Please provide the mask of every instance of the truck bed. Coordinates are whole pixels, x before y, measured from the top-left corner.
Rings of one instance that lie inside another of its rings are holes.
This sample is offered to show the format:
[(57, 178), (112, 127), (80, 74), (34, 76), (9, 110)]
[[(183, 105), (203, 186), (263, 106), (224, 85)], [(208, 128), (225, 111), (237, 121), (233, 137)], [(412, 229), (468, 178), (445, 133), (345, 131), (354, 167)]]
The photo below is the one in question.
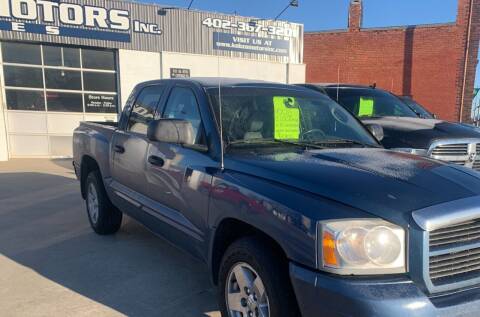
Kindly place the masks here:
[(74, 130), (73, 139), (73, 160), (78, 166), (80, 163), (83, 156), (86, 155), (97, 159), (97, 163), (100, 165), (101, 169), (104, 173), (103, 177), (108, 177), (110, 174), (110, 144), (113, 136), (118, 126), (118, 122), (94, 122), (84, 121), (80, 123), (79, 127)]

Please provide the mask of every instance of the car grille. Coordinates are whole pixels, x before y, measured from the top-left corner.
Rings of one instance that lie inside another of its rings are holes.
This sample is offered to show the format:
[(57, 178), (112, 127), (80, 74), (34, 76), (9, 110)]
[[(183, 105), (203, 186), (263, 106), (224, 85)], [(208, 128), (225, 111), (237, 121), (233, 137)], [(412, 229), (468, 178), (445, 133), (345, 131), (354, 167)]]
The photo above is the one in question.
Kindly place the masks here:
[(430, 248), (429, 267), (429, 274), (433, 285), (441, 285), (474, 278), (480, 276), (480, 247), (478, 243), (480, 243), (480, 220), (475, 220), (435, 230), (429, 233), (429, 244)]
[(453, 140), (451, 141), (442, 141), (434, 143), (429, 150), (429, 154), (432, 158), (467, 167), (480, 171), (480, 140), (467, 140), (464, 142), (460, 142), (457, 140)]

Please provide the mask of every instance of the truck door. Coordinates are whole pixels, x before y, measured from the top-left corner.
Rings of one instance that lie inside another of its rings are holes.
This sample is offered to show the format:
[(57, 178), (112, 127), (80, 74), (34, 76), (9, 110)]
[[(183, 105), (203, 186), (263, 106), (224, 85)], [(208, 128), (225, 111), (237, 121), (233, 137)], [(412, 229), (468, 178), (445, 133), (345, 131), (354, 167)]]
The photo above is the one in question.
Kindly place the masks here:
[[(218, 167), (219, 163), (214, 161), (207, 153), (188, 148), (175, 144), (156, 142), (151, 142), (147, 152), (147, 178), (148, 194), (151, 199), (160, 203), (155, 210), (158, 214), (173, 226), (180, 231), (178, 237), (169, 237), (175, 239), (176, 243), (182, 244), (182, 238), (185, 238), (183, 246), (191, 252), (199, 251), (204, 238), (203, 234), (206, 230), (206, 224), (208, 208), (208, 195), (212, 177), (207, 173), (208, 167)], [(194, 87), (190, 87), (186, 84), (178, 84), (172, 88), (165, 106), (162, 117), (187, 120), (191, 122), (194, 128), (198, 145), (206, 145), (204, 129), (199, 109), (198, 99)], [(192, 244), (192, 236), (199, 243)], [(197, 246), (198, 250), (191, 250)]]
[(145, 194), (145, 167), (147, 147), (148, 147), (147, 132), (148, 124), (154, 119), (156, 110), (165, 89), (165, 85), (151, 85), (143, 88), (137, 96), (128, 119), (124, 126), (115, 132), (112, 142), (113, 159), (112, 178), (113, 178), (112, 185), (116, 195), (121, 197), (120, 203), (129, 207), (128, 202), (135, 207), (141, 207), (138, 203), (139, 195)]

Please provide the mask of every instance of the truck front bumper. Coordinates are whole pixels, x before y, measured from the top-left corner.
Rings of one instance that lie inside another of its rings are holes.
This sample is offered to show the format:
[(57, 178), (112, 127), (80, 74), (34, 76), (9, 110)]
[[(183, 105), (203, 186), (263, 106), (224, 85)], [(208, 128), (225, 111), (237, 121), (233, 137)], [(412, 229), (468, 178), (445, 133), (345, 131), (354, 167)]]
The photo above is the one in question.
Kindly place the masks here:
[(303, 317), (324, 316), (353, 316), (357, 317), (368, 316), (387, 316), (391, 317), (422, 316), (430, 317), (455, 316), (480, 316), (480, 288), (478, 288), (438, 297), (428, 297), (410, 280), (406, 277), (398, 277), (387, 280), (383, 279), (360, 279), (340, 277), (309, 270), (291, 263), (290, 268), (290, 275), (301, 312)]

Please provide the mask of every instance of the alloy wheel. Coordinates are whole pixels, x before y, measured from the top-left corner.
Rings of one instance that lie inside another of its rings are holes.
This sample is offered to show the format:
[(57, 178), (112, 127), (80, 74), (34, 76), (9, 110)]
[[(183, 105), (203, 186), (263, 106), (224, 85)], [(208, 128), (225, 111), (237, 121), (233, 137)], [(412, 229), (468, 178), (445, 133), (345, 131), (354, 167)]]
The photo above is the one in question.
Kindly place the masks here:
[(263, 281), (259, 275), (251, 266), (246, 263), (238, 263), (233, 266), (228, 275), (225, 290), (226, 305), (230, 317), (269, 317), (270, 315), (269, 303), (267, 293)]
[(98, 196), (97, 191), (93, 183), (90, 183), (88, 188), (87, 197), (88, 212), (91, 220), (94, 224), (96, 224), (98, 220), (99, 214), (99, 209)]

